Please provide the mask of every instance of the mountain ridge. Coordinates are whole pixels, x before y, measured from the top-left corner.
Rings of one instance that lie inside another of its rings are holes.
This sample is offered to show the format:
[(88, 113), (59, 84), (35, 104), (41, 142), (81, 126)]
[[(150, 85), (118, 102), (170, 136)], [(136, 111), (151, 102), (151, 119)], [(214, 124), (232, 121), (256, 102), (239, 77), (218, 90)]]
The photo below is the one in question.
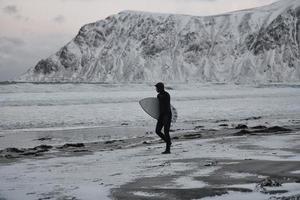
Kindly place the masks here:
[(124, 11), (95, 22), (84, 25), (79, 31), (75, 38), (50, 57), (42, 60), (18, 79), (19, 81), (38, 82), (149, 82), (153, 81), (180, 82), (236, 82), (240, 83), (257, 82), (295, 82), (300, 81), (300, 71), (299, 67), (300, 61), (300, 2), (295, 0), (285, 0), (276, 2), (268, 6), (210, 16), (201, 16), (155, 13), (136, 11)]

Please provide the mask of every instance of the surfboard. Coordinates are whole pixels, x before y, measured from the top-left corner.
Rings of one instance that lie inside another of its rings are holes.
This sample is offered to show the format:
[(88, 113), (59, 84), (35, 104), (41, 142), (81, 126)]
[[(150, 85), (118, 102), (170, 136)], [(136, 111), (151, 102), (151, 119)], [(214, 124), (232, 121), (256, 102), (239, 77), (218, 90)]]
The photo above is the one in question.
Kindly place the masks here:
[[(159, 103), (158, 99), (153, 97), (148, 97), (150, 98), (145, 98), (139, 101), (139, 103), (142, 108), (146, 113), (152, 117), (152, 118), (157, 119), (159, 118)], [(171, 104), (172, 119), (172, 123), (175, 123), (177, 119), (178, 113), (177, 115), (177, 110)]]

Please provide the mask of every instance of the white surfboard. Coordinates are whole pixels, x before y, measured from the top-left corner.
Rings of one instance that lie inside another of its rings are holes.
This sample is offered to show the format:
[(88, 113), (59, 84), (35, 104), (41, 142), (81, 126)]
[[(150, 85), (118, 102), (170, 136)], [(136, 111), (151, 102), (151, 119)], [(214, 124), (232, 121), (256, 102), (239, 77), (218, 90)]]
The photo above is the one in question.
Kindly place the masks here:
[[(158, 99), (153, 97), (148, 97), (150, 98), (145, 98), (139, 101), (139, 103), (144, 111), (153, 118), (156, 119), (160, 118), (159, 117), (159, 103)], [(177, 119), (177, 111), (171, 104), (172, 119), (172, 123), (175, 123)]]

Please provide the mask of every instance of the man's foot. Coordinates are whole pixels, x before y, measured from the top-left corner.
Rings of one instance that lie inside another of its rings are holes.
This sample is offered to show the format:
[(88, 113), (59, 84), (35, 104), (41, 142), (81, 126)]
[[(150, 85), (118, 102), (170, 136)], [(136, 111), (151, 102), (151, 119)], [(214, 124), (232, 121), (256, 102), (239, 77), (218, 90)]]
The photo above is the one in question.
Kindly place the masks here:
[(171, 154), (171, 152), (169, 151), (166, 151), (162, 152), (162, 154)]
[(164, 152), (161, 153), (163, 154), (170, 154), (171, 153), (170, 150), (171, 142), (166, 144), (166, 148)]

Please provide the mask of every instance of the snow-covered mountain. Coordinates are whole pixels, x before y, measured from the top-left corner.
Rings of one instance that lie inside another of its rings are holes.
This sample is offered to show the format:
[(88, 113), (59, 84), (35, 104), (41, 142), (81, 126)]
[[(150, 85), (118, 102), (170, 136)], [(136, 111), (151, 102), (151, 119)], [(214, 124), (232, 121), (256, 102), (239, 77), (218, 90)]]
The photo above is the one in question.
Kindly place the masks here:
[(131, 11), (126, 11), (110, 16), (103, 20), (83, 26), (75, 38), (53, 55), (38, 62), (36, 66), (30, 69), (20, 77), (18, 81), (48, 82), (59, 81), (76, 82), (80, 81), (87, 82), (150, 82), (155, 81), (178, 82), (205, 82), (209, 81), (218, 82), (289, 82), (300, 81), (300, 0), (282, 0), (268, 6), (228, 13), (222, 15), (201, 17), (195, 16), (168, 14), (161, 14)]

